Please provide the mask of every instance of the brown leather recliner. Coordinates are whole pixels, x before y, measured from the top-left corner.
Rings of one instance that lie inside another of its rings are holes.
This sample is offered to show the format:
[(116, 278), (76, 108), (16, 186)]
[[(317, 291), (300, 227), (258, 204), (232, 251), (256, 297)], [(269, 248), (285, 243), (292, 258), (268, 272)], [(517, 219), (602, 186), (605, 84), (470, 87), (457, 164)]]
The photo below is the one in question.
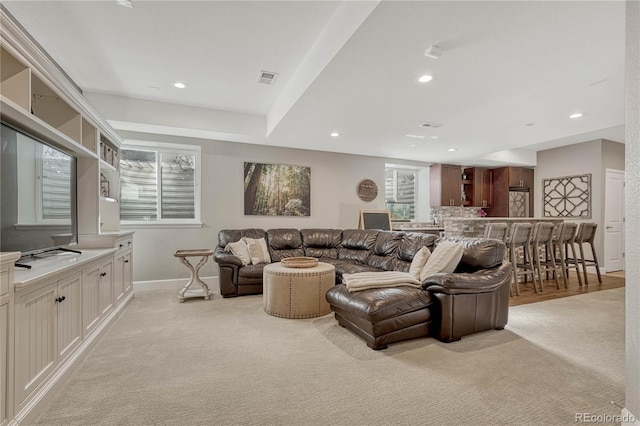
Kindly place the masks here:
[(446, 238), (451, 241), (457, 241), (463, 245), (463, 258), (454, 273), (441, 273), (430, 276), (423, 283), (423, 287), (431, 296), (439, 301), (434, 330), (435, 337), (444, 342), (458, 341), (463, 336), (477, 332), (493, 329), (503, 329), (508, 321), (508, 314), (512, 266), (510, 262), (504, 260), (506, 246), (499, 240), (476, 238)]

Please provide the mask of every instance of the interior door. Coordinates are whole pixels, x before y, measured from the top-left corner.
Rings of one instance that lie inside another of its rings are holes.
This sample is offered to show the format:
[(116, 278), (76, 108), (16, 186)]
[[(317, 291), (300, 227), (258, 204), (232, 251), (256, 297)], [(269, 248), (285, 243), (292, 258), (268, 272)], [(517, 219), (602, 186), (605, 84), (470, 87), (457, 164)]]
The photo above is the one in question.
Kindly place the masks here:
[(606, 169), (605, 182), (605, 219), (604, 242), (605, 270), (608, 272), (624, 270), (624, 188), (625, 172), (620, 170)]

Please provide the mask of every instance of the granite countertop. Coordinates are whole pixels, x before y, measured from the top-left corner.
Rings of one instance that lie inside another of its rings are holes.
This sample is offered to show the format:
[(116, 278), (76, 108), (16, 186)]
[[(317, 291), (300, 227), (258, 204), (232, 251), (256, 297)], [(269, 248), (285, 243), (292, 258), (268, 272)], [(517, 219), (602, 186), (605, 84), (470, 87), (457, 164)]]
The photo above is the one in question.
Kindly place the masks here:
[(466, 222), (471, 221), (533, 221), (541, 221), (564, 220), (561, 218), (551, 218), (529, 217), (466, 217), (460, 217), (458, 218), (445, 218), (441, 219), (442, 222), (449, 221), (462, 221)]
[(394, 228), (394, 230), (408, 231), (412, 231), (433, 230), (444, 230), (444, 226), (421, 226), (419, 227), (402, 227)]

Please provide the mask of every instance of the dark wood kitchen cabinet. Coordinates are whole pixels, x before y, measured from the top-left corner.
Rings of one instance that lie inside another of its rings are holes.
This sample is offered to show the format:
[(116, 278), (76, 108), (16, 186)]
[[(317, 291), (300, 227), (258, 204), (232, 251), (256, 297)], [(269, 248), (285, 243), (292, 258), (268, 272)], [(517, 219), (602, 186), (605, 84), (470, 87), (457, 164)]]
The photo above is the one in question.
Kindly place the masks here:
[(509, 195), (510, 189), (518, 191), (528, 191), (529, 201), (529, 217), (533, 216), (534, 169), (519, 167), (502, 167), (500, 168), (491, 169), (493, 178), (492, 185), (493, 202), (491, 208), (487, 212), (490, 217), (509, 217)]
[(492, 206), (493, 202), (493, 194), (492, 187), (493, 175), (492, 170), (479, 167), (472, 167), (470, 168), (465, 168), (463, 177), (465, 174), (467, 178), (466, 182), (463, 179), (463, 189), (465, 192), (468, 206), (481, 207), (488, 208)]
[(462, 167), (457, 165), (435, 164), (430, 167), (430, 196), (431, 206), (462, 206)]
[(517, 167), (507, 167), (509, 170), (509, 187), (520, 188), (533, 188), (534, 184), (534, 170), (529, 168)]

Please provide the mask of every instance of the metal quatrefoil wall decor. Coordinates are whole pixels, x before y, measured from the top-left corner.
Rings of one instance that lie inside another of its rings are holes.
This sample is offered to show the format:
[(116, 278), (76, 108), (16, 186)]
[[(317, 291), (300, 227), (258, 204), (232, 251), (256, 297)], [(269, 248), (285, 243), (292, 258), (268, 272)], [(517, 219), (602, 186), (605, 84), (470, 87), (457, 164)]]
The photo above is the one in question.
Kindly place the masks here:
[(558, 217), (582, 219), (586, 219), (591, 218), (591, 174), (580, 175), (543, 179), (543, 217)]

